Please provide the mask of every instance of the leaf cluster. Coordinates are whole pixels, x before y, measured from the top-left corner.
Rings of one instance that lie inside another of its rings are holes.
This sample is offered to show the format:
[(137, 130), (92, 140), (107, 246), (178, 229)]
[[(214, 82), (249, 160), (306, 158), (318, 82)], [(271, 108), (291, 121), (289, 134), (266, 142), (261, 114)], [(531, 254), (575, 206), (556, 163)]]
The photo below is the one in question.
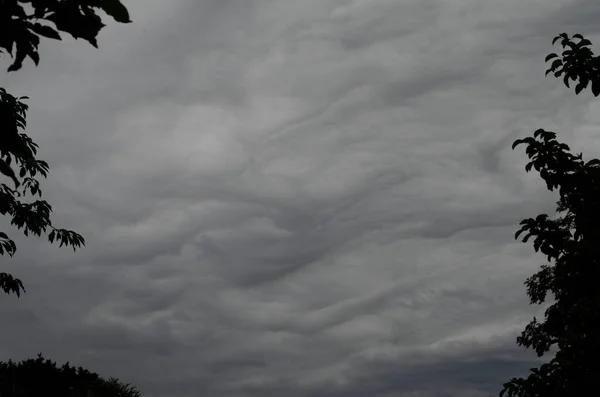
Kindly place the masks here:
[(0, 52), (4, 52), (14, 56), (14, 61), (7, 71), (13, 71), (21, 68), (26, 57), (30, 58), (37, 65), (39, 61), (38, 49), (40, 41), (40, 36), (61, 41), (60, 31), (70, 34), (73, 38), (85, 40), (95, 47), (98, 47), (97, 36), (99, 32), (105, 25), (97, 11), (102, 11), (118, 22), (123, 23), (131, 22), (128, 11), (120, 0), (1, 0), (0, 5)]
[(552, 45), (559, 41), (564, 51), (560, 56), (556, 53), (548, 54), (545, 59), (546, 63), (551, 61), (550, 67), (546, 71), (546, 75), (553, 73), (555, 77), (563, 79), (563, 82), (569, 89), (571, 80), (579, 82), (575, 87), (575, 93), (578, 94), (584, 89), (590, 86), (594, 96), (600, 95), (600, 58), (594, 54), (590, 47), (592, 43), (580, 34), (576, 34), (571, 37), (565, 33), (561, 33), (553, 39)]

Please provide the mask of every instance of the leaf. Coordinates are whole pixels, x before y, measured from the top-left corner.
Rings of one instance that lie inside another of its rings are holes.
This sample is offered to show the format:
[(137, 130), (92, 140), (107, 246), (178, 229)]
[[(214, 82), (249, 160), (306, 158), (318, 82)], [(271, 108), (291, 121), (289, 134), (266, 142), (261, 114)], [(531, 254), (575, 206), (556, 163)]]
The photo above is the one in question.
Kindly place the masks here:
[(547, 62), (552, 59), (557, 57), (559, 56), (555, 53), (550, 53), (552, 54), (548, 54), (545, 59), (545, 62)]
[(571, 37), (573, 38), (577, 38), (581, 40), (583, 39), (583, 36), (582, 35), (578, 33), (579, 34), (575, 34)]
[(580, 82), (580, 84), (576, 84), (578, 85), (575, 88), (575, 92), (577, 96), (583, 89), (583, 86)]
[(7, 70), (7, 72), (16, 71), (20, 69), (21, 69), (23, 62), (24, 57), (22, 58), (16, 58), (12, 65), (11, 64)]
[(57, 40), (61, 40), (61, 37), (58, 32), (49, 26), (42, 25), (38, 23), (30, 25), (30, 28), (32, 31), (42, 36), (53, 39)]
[(533, 163), (531, 162), (529, 162), (525, 167), (526, 172), (530, 172), (532, 167), (533, 167)]
[(535, 141), (532, 137), (526, 137), (528, 138), (520, 139), (519, 139), (513, 142), (512, 148), (514, 151), (514, 148), (520, 144), (525, 143), (529, 144), (530, 145), (536, 142)]
[(103, 0), (101, 7), (105, 13), (112, 17), (116, 21), (122, 23), (128, 23), (132, 22), (129, 15), (127, 8), (122, 4), (120, 0)]
[(595, 78), (597, 79), (592, 80), (592, 92), (595, 97), (597, 97), (599, 94), (600, 96), (600, 79)]
[(525, 142), (524, 141), (523, 139), (518, 139), (514, 141), (512, 145), (512, 149), (513, 151), (516, 147), (517, 146)]
[(595, 165), (600, 165), (600, 159), (593, 159), (588, 162), (587, 161), (586, 167), (591, 167)]
[(32, 49), (32, 50), (29, 54), (29, 56), (34, 62), (36, 66), (39, 65), (39, 54), (36, 49)]
[(551, 65), (552, 70), (555, 70), (564, 63), (563, 62), (561, 59), (557, 59), (553, 61)]

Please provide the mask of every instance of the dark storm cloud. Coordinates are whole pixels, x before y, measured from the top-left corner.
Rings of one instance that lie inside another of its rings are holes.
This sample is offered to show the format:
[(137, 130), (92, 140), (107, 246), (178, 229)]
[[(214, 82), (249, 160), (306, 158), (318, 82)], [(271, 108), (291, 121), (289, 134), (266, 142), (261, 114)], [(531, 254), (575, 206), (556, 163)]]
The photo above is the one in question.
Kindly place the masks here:
[(495, 393), (503, 382), (535, 364), (535, 354), (517, 349), (513, 340), (537, 309), (528, 307), (522, 282), (544, 260), (511, 238), (520, 219), (554, 209), (554, 199), (534, 175), (524, 174), (525, 154), (510, 150), (511, 141), (538, 128), (554, 129), (575, 149), (594, 155), (599, 112), (588, 96), (574, 97), (550, 77), (545, 79), (543, 60), (553, 36), (563, 31), (597, 35), (596, 21), (600, 8), (591, 1), (562, 1), (307, 0), (131, 1), (132, 25), (106, 27), (97, 50), (78, 42), (44, 43), (40, 66), (2, 77), (2, 85), (18, 94), (31, 96), (29, 131), (53, 169), (43, 191), (55, 208), (54, 223), (77, 230), (89, 240), (86, 248), (75, 254), (32, 239), (18, 238), (19, 254), (4, 267), (24, 280), (29, 292), (19, 300), (5, 298), (0, 307), (8, 322), (2, 329), (2, 358), (20, 359), (40, 353), (140, 385), (146, 396), (479, 396)]

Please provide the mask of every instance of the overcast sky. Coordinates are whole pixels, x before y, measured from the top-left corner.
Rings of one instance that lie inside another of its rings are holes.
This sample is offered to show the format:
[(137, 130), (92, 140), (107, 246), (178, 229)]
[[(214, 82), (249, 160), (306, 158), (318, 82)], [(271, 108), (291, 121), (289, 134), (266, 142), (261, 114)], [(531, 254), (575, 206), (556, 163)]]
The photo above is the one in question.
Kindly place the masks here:
[(560, 32), (582, 33), (600, 45), (600, 4), (587, 0), (127, 0), (134, 24), (109, 26), (101, 33), (99, 49), (69, 38), (41, 43), (41, 64), (35, 69), (29, 60), (20, 72), (0, 75), (0, 84), (16, 95), (30, 95), (29, 133), (41, 146), (40, 157), (51, 164), (51, 175), (41, 186), (54, 209), (54, 224), (81, 232), (89, 243), (76, 253), (40, 240), (18, 237), (19, 251), (14, 259), (2, 258), (3, 269), (23, 279), (28, 292), (23, 298), (1, 297), (0, 359), (23, 359), (41, 353), (61, 363), (65, 361), (138, 385), (146, 397), (281, 397), (487, 396), (498, 392), (503, 382), (537, 364), (535, 353), (516, 347), (515, 338), (537, 310), (529, 306), (523, 282), (545, 260), (528, 245), (512, 240), (520, 219), (554, 210), (556, 196), (547, 192), (539, 176), (525, 173), (524, 148), (511, 152), (511, 142), (541, 127), (559, 132), (561, 139), (589, 158), (599, 156), (599, 108), (589, 92), (577, 97), (553, 77), (544, 78), (544, 56), (553, 50), (551, 39)]

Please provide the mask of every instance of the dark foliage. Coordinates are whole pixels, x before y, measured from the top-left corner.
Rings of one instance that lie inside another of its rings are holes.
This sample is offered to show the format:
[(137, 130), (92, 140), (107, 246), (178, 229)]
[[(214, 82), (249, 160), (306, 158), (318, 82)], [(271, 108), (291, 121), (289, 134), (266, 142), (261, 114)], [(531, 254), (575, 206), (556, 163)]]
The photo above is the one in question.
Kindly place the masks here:
[[(5, 184), (0, 184), (0, 214), (11, 217), (11, 224), (22, 231), (27, 237), (31, 234), (37, 236), (46, 235), (51, 243), (58, 242), (60, 246), (71, 246), (74, 250), (85, 244), (84, 238), (75, 232), (54, 227), (49, 216), (53, 210), (49, 203), (41, 199), (42, 193), (37, 176), (47, 177), (49, 166), (46, 162), (36, 158), (38, 147), (29, 136), (25, 134), (27, 106), (23, 101), (26, 97), (15, 97), (0, 87), (0, 172), (11, 179), (14, 188)], [(0, 0), (0, 54), (9, 54), (15, 60), (7, 71), (14, 71), (21, 68), (24, 60), (29, 57), (38, 65), (39, 61), (38, 49), (41, 37), (61, 40), (59, 32), (65, 32), (76, 38), (82, 38), (97, 47), (96, 38), (100, 30), (105, 26), (96, 11), (103, 11), (118, 22), (125, 23), (130, 22), (128, 11), (119, 0)], [(6, 293), (14, 293), (18, 296), (25, 291), (21, 280), (6, 273), (0, 273), (0, 288)], [(17, 247), (6, 233), (0, 231), (0, 255), (14, 255)]]
[[(51, 222), (50, 215), (52, 208), (49, 203), (44, 200), (23, 200), (27, 196), (42, 196), (42, 191), (36, 177), (40, 175), (46, 177), (49, 170), (48, 164), (44, 161), (36, 159), (37, 145), (24, 133), (20, 131), (25, 128), (25, 121), (27, 106), (20, 100), (7, 93), (4, 89), (0, 88), (0, 125), (2, 136), (0, 144), (0, 172), (12, 178), (15, 185), (14, 189), (4, 183), (0, 184), (0, 214), (12, 217), (11, 224), (22, 231), (27, 237), (31, 234), (38, 236), (46, 234), (50, 242), (58, 241), (60, 246), (69, 245), (75, 249), (85, 243), (83, 237), (72, 231), (54, 227)], [(18, 297), (24, 289), (21, 281), (5, 273), (0, 273), (0, 288), (7, 293), (15, 293)], [(13, 256), (16, 251), (16, 245), (5, 232), (0, 232), (0, 255), (6, 254)], [(19, 169), (18, 176), (12, 169), (13, 163)]]
[[(551, 217), (546, 214), (523, 220), (515, 238), (522, 237), (523, 243), (532, 240), (535, 249), (546, 256), (548, 263), (542, 265), (541, 270), (526, 280), (527, 293), (532, 304), (543, 304), (550, 294), (552, 299), (541, 322), (534, 318), (517, 339), (518, 345), (533, 349), (540, 357), (552, 350), (557, 352), (552, 359), (538, 368), (532, 368), (528, 378), (514, 378), (505, 384), (500, 395), (512, 397), (561, 397), (597, 395), (600, 388), (600, 363), (598, 359), (600, 351), (600, 290), (598, 283), (600, 272), (600, 159), (584, 162), (582, 154), (574, 155), (566, 144), (556, 141), (556, 133), (539, 129), (530, 137), (514, 141), (513, 148), (524, 143), (529, 161), (525, 168), (528, 173), (532, 168), (538, 172), (550, 191), (556, 190), (559, 194), (556, 216)], [(576, 94), (591, 86), (594, 97), (600, 95), (600, 61), (589, 48), (591, 43), (580, 35), (569, 36), (563, 33), (555, 38), (565, 49), (561, 56), (550, 54), (545, 60), (553, 62), (547, 72), (562, 78), (568, 88), (570, 81), (577, 82), (575, 89)]]
[(1, 0), (0, 5), (0, 50), (14, 56), (14, 63), (9, 67), (9, 71), (20, 69), (26, 57), (30, 57), (37, 65), (39, 61), (38, 47), (40, 42), (40, 36), (57, 40), (61, 40), (60, 31), (70, 34), (75, 39), (84, 39), (97, 48), (97, 36), (99, 32), (105, 25), (96, 11), (101, 10), (118, 22), (125, 23), (131, 22), (128, 11), (120, 0)]
[(128, 384), (124, 384), (114, 378), (104, 379), (97, 374), (80, 367), (74, 367), (67, 363), (59, 367), (56, 363), (39, 354), (37, 358), (24, 360), (18, 363), (10, 360), (6, 362), (0, 362), (0, 397), (9, 397), (57, 396), (64, 397), (140, 397), (141, 393), (137, 388)]

